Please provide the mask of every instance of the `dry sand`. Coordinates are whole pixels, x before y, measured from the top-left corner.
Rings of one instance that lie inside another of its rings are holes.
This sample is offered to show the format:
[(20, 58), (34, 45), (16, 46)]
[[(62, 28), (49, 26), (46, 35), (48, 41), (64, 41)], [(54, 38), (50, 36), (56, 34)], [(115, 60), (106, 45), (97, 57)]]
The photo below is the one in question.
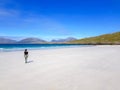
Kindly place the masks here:
[(96, 46), (86, 47), (66, 48), (59, 49), (39, 50), (33, 50), (29, 51), (29, 63), (25, 64), (24, 62), (23, 51), (5, 52), (0, 52), (0, 90), (120, 90), (120, 47), (119, 45), (117, 46)]

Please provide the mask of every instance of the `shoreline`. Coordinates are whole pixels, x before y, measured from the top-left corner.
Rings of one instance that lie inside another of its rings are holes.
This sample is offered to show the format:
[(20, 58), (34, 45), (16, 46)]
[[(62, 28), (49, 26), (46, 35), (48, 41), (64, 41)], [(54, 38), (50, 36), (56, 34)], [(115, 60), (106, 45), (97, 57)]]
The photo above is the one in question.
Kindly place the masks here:
[(55, 49), (68, 48), (82, 47), (93, 46), (95, 45), (71, 45), (69, 46), (56, 46), (44, 47), (45, 46), (39, 47), (35, 47), (31, 48), (33, 47), (20, 48), (21, 47), (15, 48), (0, 48), (0, 52), (11, 52), (18, 51), (22, 51), (27, 48), (27, 49), (32, 50), (44, 50)]
[[(56, 50), (59, 49), (57, 50), (62, 49), (68, 49), (77, 48), (90, 47), (105, 47), (103, 46), (108, 47), (120, 47), (120, 45), (81, 45), (83, 46), (79, 45), (77, 46), (70, 46), (56, 47), (51, 47), (45, 48), (47, 47), (43, 48), (27, 48), (29, 51), (39, 51), (43, 50), (41, 51), (46, 50)], [(18, 50), (14, 49), (16, 50), (12, 49), (14, 50), (10, 49), (4, 51), (0, 50), (0, 53), (11, 52), (23, 52), (26, 48), (21, 48), (23, 49), (16, 49)]]
[[(68, 48), (81, 47), (94, 46), (120, 46), (118, 45), (102, 45), (92, 44), (0, 44), (1, 45), (0, 48), (0, 53), (3, 52), (11, 52), (18, 51), (22, 51), (27, 48), (27, 49), (32, 50), (46, 50), (49, 49), (47, 50), (51, 49), (55, 49), (64, 48)], [(9, 47), (9, 45), (12, 45), (12, 47)], [(43, 46), (45, 45), (51, 45), (49, 46)], [(38, 45), (39, 46), (34, 46), (34, 45)], [(18, 45), (17, 47), (15, 46)], [(7, 45), (7, 47), (5, 46)], [(26, 45), (27, 45), (28, 45), (27, 47)], [(29, 45), (31, 45), (30, 47)]]

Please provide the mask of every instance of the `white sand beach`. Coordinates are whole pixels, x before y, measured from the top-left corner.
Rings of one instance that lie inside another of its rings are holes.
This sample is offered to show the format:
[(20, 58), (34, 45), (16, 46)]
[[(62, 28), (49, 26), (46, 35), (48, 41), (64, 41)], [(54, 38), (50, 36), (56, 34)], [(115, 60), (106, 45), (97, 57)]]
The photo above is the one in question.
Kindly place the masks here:
[(24, 62), (24, 58), (23, 51), (5, 52), (0, 52), (0, 90), (120, 90), (120, 46), (118, 45), (109, 46), (111, 45), (106, 45), (104, 46), (95, 46), (85, 47), (65, 48), (58, 49), (38, 50), (29, 50), (29, 57), (28, 62), (26, 65)]

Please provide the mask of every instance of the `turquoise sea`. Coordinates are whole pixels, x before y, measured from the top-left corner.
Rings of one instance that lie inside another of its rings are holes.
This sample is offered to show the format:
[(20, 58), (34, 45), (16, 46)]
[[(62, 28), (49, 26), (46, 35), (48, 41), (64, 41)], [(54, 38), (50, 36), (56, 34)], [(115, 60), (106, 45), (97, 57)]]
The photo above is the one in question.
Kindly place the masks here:
[(77, 47), (80, 46), (78, 47), (89, 46), (87, 45), (72, 44), (0, 44), (0, 52), (14, 51), (18, 51), (26, 49), (34, 50), (43, 49), (47, 49), (56, 48), (60, 48), (73, 47)]

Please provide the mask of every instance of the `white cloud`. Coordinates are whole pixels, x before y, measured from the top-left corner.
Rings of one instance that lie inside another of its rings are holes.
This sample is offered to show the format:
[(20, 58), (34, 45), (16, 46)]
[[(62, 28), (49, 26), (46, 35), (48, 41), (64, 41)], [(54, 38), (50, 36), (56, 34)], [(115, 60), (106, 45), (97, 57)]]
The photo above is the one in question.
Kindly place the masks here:
[[(15, 6), (16, 7), (20, 5), (14, 0), (0, 0), (0, 18), (3, 17), (1, 18), (5, 17), (9, 16), (7, 17), (14, 16), (18, 15), (18, 10), (15, 10)], [(8, 8), (8, 6), (14, 6), (14, 8)]]
[(9, 16), (7, 17), (12, 16), (14, 16), (18, 13), (14, 10), (10, 10), (0, 9), (0, 17), (4, 17)]

